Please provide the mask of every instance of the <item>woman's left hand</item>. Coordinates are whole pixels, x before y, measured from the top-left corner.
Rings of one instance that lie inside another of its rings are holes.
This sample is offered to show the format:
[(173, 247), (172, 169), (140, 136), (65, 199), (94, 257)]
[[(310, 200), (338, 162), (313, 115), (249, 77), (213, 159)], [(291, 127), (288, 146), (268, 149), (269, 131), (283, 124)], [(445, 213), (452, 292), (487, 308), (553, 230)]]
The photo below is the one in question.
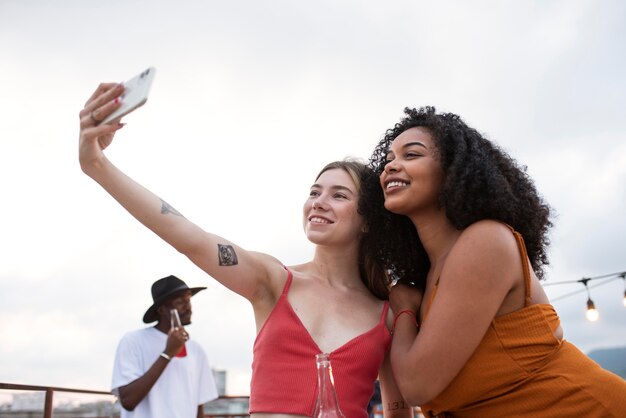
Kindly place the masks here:
[(400, 281), (393, 286), (390, 290), (389, 296), (390, 306), (395, 313), (405, 310), (411, 310), (417, 314), (421, 306), (423, 296), (423, 292), (419, 289), (417, 287), (406, 284)]

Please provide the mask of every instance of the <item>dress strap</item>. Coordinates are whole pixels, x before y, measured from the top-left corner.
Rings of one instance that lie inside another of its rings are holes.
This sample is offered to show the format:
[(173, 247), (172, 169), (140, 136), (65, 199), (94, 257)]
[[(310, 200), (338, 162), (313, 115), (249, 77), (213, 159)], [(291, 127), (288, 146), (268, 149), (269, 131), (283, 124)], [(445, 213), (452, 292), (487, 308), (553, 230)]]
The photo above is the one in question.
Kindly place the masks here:
[(285, 266), (282, 267), (288, 272), (288, 276), (282, 292), (282, 295), (287, 295), (289, 289), (292, 282), (293, 275), (292, 274), (291, 270)]
[(524, 278), (525, 288), (525, 306), (529, 306), (532, 302), (531, 293), (531, 280), (530, 269), (528, 263), (528, 257), (526, 247), (523, 238), (520, 233), (513, 229), (514, 228), (507, 224), (504, 224), (511, 230), (516, 240), (520, 254), (521, 258)]

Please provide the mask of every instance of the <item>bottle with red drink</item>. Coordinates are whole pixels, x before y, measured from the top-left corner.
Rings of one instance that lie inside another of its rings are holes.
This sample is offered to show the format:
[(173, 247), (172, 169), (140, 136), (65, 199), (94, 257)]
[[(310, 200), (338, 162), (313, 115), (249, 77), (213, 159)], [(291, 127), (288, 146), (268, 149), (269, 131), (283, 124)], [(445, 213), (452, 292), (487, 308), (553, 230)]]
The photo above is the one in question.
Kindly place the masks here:
[[(182, 324), (177, 309), (171, 309), (170, 313), (171, 327), (172, 328), (182, 328)], [(182, 348), (176, 356), (177, 357), (185, 357), (187, 354), (185, 345), (184, 344)]]

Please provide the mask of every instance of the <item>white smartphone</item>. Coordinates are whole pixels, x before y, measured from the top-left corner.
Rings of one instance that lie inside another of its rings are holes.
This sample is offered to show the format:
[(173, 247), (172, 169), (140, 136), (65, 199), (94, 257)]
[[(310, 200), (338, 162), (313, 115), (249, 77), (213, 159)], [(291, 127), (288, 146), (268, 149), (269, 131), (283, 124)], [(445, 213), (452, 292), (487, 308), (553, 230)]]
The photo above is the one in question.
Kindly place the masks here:
[(110, 123), (119, 121), (123, 117), (146, 103), (148, 96), (156, 71), (155, 67), (150, 67), (124, 83), (125, 90), (121, 97), (121, 106), (107, 117), (100, 123)]

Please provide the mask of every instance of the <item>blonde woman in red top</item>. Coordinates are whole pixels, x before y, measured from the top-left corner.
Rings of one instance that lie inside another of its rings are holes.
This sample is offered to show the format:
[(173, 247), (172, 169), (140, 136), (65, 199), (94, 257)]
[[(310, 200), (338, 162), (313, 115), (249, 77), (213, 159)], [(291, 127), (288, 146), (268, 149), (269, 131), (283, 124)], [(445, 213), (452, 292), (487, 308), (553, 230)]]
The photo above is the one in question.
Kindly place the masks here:
[(383, 281), (373, 277), (385, 273), (370, 254), (376, 243), (369, 238), (371, 225), (359, 212), (370, 200), (363, 198), (366, 190), (379, 190), (375, 174), (363, 164), (343, 161), (328, 165), (318, 175), (303, 206), (303, 223), (306, 236), (315, 246), (314, 259), (304, 264), (287, 267), (271, 255), (247, 250), (226, 239), (207, 232), (184, 217), (169, 204), (131, 179), (113, 164), (102, 152), (112, 143), (115, 133), (124, 126), (118, 123), (110, 125), (98, 123), (120, 106), (117, 99), (123, 92), (123, 86), (106, 82), (100, 85), (80, 112), (79, 158), (82, 170), (100, 185), (134, 217), (224, 286), (248, 300), (252, 305), (257, 328), (251, 389), (250, 412), (254, 418), (274, 418), (310, 416), (314, 413), (317, 394), (315, 354), (328, 352), (332, 361), (340, 407), (348, 418), (366, 418), (368, 401), (372, 395), (376, 378), (380, 377), (385, 414), (390, 417), (409, 417), (412, 411), (404, 402), (393, 380), (388, 355), (392, 315), (388, 309), (387, 290)]

